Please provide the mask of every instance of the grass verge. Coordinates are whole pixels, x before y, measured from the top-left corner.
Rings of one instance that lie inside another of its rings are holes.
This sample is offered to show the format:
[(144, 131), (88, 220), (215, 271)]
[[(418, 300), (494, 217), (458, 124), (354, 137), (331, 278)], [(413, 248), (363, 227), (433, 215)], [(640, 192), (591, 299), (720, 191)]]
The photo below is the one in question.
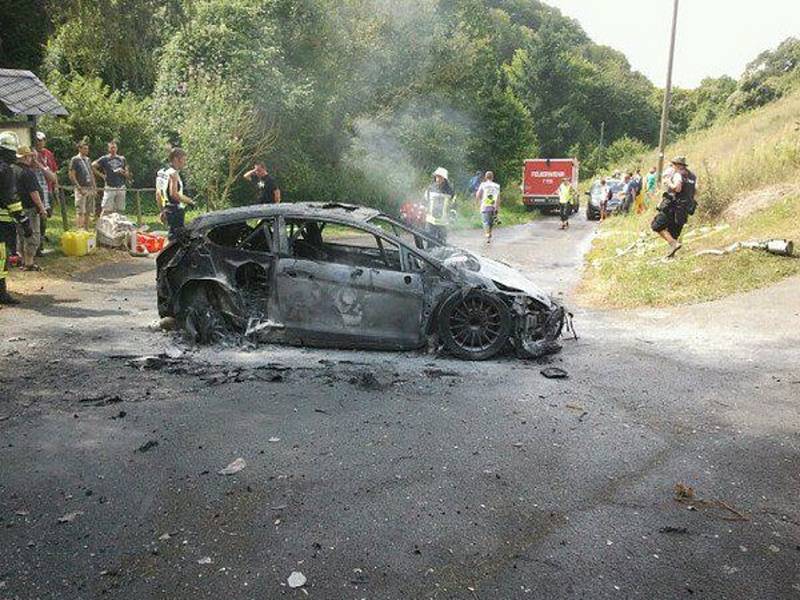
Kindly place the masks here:
[[(777, 202), (732, 224), (699, 223), (696, 217), (691, 217), (682, 237), (684, 246), (675, 260), (661, 261), (667, 250), (666, 244), (648, 228), (653, 213), (615, 217), (602, 224), (599, 234), (586, 258), (584, 277), (577, 291), (578, 300), (582, 305), (615, 308), (685, 304), (711, 300), (761, 287), (800, 273), (800, 259), (774, 256), (762, 251), (744, 249), (722, 256), (694, 256), (699, 251), (715, 248), (721, 249), (737, 241), (760, 240), (772, 238), (785, 238), (800, 242), (800, 195), (793, 195)], [(635, 244), (635, 249), (619, 257), (619, 252)]]

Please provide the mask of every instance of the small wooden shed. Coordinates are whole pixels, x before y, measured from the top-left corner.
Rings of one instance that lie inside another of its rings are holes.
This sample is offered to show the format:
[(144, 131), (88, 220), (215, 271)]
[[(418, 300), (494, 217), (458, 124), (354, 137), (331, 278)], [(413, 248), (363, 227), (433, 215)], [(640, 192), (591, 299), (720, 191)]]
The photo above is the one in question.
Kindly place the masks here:
[(68, 112), (32, 72), (23, 70), (5, 69), (0, 68), (0, 130), (4, 131), (8, 130), (13, 131), (17, 134), (21, 145), (32, 146), (37, 125), (38, 118), (44, 115), (52, 115), (65, 116)]

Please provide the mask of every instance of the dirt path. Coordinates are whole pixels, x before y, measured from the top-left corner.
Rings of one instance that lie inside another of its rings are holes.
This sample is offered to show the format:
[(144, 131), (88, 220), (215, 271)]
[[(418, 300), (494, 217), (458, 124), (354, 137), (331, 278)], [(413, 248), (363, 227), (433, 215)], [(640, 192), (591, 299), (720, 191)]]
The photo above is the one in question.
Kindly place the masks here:
[[(292, 570), (304, 572), (309, 597), (327, 598), (795, 598), (800, 588), (799, 433), (797, 355), (800, 313), (795, 282), (716, 303), (667, 311), (578, 311), (576, 322), (582, 336), (551, 361), (569, 371), (569, 380), (545, 380), (538, 364), (507, 359), (475, 365), (416, 353), (335, 352), (284, 347), (187, 349), (176, 338), (149, 329), (155, 319), (153, 261), (138, 259), (105, 266), (25, 296), (22, 308), (0, 310), (0, 598), (251, 598), (306, 597), (285, 584)], [(566, 295), (579, 276), (581, 254), (593, 226), (578, 218), (570, 232), (561, 232), (550, 218), (501, 231), (486, 254), (526, 268), (549, 291)], [(679, 481), (694, 488), (695, 498), (676, 502), (673, 488)], [(241, 456), (247, 465), (240, 473), (224, 477), (216, 472)], [(477, 232), (457, 237), (475, 249), (482, 244)]]

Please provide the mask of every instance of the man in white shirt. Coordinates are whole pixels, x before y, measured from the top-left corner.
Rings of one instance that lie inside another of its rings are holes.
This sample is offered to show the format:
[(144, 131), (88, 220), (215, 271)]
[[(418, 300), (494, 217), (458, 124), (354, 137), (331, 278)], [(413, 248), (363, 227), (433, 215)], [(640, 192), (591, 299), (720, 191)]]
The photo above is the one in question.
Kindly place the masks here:
[(494, 174), (491, 170), (485, 173), (485, 178), (476, 191), (476, 198), (480, 204), (480, 211), (487, 244), (491, 244), (493, 229), (499, 212), (500, 200), (499, 196), (500, 192), (500, 186), (494, 180)]

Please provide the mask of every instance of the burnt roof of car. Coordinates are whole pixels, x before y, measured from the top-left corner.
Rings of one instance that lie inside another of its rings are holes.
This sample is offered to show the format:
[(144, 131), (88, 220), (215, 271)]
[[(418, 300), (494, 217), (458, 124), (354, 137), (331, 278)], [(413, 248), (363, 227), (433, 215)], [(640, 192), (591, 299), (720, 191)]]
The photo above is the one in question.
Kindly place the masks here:
[(281, 215), (285, 217), (313, 218), (324, 217), (332, 217), (359, 222), (365, 222), (381, 214), (380, 210), (361, 206), (339, 203), (327, 203), (300, 202), (296, 203), (263, 204), (227, 209), (213, 212), (202, 215), (193, 220), (187, 227), (193, 229), (200, 229), (244, 220), (264, 218), (271, 216)]

